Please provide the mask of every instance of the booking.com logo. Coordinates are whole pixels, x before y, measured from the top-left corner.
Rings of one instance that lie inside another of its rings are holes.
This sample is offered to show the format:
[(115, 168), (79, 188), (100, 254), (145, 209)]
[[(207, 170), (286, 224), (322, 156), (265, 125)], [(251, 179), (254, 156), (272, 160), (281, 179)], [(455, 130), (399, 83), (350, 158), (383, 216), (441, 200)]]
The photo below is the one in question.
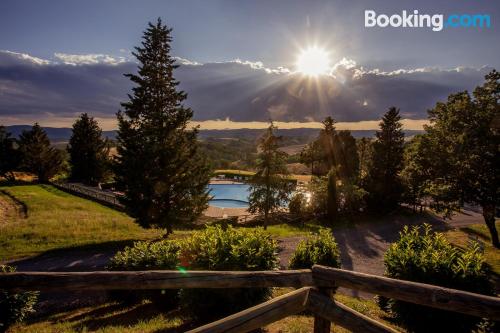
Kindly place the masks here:
[(449, 14), (445, 20), (445, 15), (441, 14), (435, 14), (431, 15), (427, 14), (420, 14), (417, 9), (410, 13), (403, 9), (401, 14), (388, 15), (384, 14), (378, 14), (373, 10), (365, 10), (365, 28), (377, 27), (412, 28), (432, 28), (432, 31), (441, 31), (445, 28), (491, 28), (491, 19), (489, 14)]

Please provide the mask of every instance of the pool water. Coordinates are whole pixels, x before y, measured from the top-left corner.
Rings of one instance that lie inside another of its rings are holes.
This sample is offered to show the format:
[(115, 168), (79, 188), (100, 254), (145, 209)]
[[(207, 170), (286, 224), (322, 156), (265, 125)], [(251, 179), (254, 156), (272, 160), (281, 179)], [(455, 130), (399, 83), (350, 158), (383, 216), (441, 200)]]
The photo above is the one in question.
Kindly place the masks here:
[(249, 204), (248, 203), (249, 190), (250, 186), (246, 184), (209, 184), (208, 188), (210, 195), (213, 198), (209, 201), (209, 205), (217, 207), (228, 208), (248, 208)]

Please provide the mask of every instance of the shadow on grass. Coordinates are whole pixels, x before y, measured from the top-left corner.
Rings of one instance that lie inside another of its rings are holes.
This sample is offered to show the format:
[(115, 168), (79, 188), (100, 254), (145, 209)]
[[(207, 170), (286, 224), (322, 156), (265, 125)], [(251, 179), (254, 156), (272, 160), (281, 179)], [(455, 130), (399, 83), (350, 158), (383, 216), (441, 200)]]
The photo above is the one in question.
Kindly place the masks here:
[(85, 312), (69, 319), (68, 321), (74, 323), (74, 328), (77, 329), (84, 327), (91, 331), (102, 329), (107, 327), (120, 326), (127, 327), (134, 326), (140, 323), (144, 323), (157, 317), (162, 314), (165, 321), (182, 318), (182, 322), (178, 326), (160, 329), (153, 331), (159, 333), (165, 333), (184, 332), (189, 329), (194, 327), (193, 322), (183, 317), (178, 309), (162, 309), (157, 305), (150, 303), (139, 303), (131, 306), (126, 306), (119, 304), (110, 304), (103, 307)]
[(111, 241), (99, 243), (93, 243), (66, 247), (49, 250), (37, 255), (27, 258), (15, 260), (8, 262), (9, 265), (16, 266), (18, 271), (80, 271), (102, 269), (106, 266), (109, 260), (116, 252), (121, 250), (128, 246), (132, 246), (136, 239)]
[(476, 237), (481, 239), (482, 241), (490, 243), (491, 241), (491, 237), (490, 239), (489, 235), (485, 234), (482, 232), (474, 229), (470, 227), (464, 227), (459, 229), (466, 233), (468, 233), (467, 234), (476, 236)]

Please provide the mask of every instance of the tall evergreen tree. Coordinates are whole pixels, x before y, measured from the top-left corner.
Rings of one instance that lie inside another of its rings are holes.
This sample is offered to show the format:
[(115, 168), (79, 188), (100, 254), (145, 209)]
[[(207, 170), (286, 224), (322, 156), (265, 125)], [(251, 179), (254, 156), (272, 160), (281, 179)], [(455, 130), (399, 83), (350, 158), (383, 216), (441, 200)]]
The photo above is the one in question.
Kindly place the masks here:
[(321, 130), (317, 140), (319, 146), (322, 151), (323, 167), (323, 175), (326, 175), (331, 169), (336, 167), (335, 148), (337, 133), (335, 126), (336, 121), (332, 117), (328, 116), (323, 122), (324, 128)]
[(373, 144), (373, 155), (368, 184), (368, 190), (369, 194), (368, 203), (370, 207), (374, 210), (385, 212), (395, 208), (400, 201), (402, 191), (402, 187), (399, 173), (403, 166), (404, 136), (402, 129), (401, 118), (399, 114), (399, 108), (391, 107), (387, 113), (383, 116), (380, 126), (381, 130), (376, 133), (376, 140)]
[(106, 139), (102, 139), (102, 131), (98, 125), (97, 121), (90, 117), (85, 112), (74, 122), (72, 134), (67, 150), (70, 156), (71, 171), (70, 178), (71, 180), (85, 183), (90, 185), (94, 185), (102, 181), (106, 174), (108, 168), (108, 164), (109, 145)]
[(9, 180), (14, 180), (14, 175), (13, 171), (19, 166), (19, 154), (15, 146), (15, 139), (11, 137), (10, 133), (6, 131), (5, 127), (0, 125), (0, 177), (3, 177)]
[(267, 228), (269, 214), (275, 211), (280, 207), (285, 205), (288, 201), (293, 187), (288, 178), (288, 171), (286, 165), (286, 154), (278, 149), (278, 145), (281, 138), (274, 134), (276, 127), (271, 123), (264, 135), (260, 138), (259, 147), (259, 153), (255, 175), (251, 178), (251, 183), (249, 199), (250, 204), (249, 211), (252, 213), (264, 214), (264, 228)]
[(427, 137), (430, 142), (433, 156), (431, 167), (432, 175), (431, 180), (433, 188), (438, 188), (440, 208), (455, 207), (457, 203), (471, 203), (481, 205), (483, 212), (483, 217), (491, 235), (492, 243), (495, 247), (500, 248), (500, 243), (495, 223), (496, 208), (500, 205), (500, 128), (499, 124), (500, 114), (500, 73), (494, 70), (485, 77), (485, 83), (475, 89), (472, 96), (466, 91), (450, 95), (446, 102), (437, 104), (429, 113), (430, 125), (426, 127)]
[(337, 131), (334, 141), (334, 148), (333, 146), (336, 173), (340, 179), (345, 181), (350, 180), (357, 179), (359, 175), (359, 159), (357, 151), (356, 141), (349, 130)]
[(326, 175), (333, 167), (336, 171), (336, 175), (341, 179), (347, 180), (359, 176), (359, 161), (357, 153), (356, 142), (350, 131), (337, 131), (335, 127), (335, 120), (329, 116), (323, 122), (324, 127), (320, 132), (318, 136), (315, 140), (305, 147), (301, 154), (301, 161), (306, 164), (311, 165), (311, 174), (319, 176)]
[(44, 130), (36, 122), (31, 130), (22, 132), (19, 139), (19, 150), (21, 154), (21, 164), (22, 168), (37, 175), (39, 182), (44, 183), (48, 182), (51, 178), (64, 169), (64, 156), (63, 152), (51, 147), (49, 138)]
[(357, 152), (359, 164), (359, 176), (361, 184), (365, 184), (368, 178), (373, 156), (373, 148), (372, 139), (363, 137), (357, 140)]
[(191, 130), (186, 127), (194, 112), (182, 104), (187, 94), (177, 89), (178, 84), (173, 75), (174, 69), (178, 67), (170, 54), (172, 41), (171, 30), (158, 19), (156, 24), (150, 24), (144, 33), (141, 47), (136, 47), (134, 55), (140, 63), (137, 74), (126, 74), (135, 85), (127, 103), (122, 104), (124, 111), (118, 113), (118, 154), (115, 173), (118, 182), (124, 189), (123, 201), (129, 214), (141, 225), (145, 227), (157, 226), (166, 229), (167, 235), (171, 233), (173, 224), (194, 220), (206, 209), (209, 197), (206, 188), (210, 175), (210, 170), (206, 161), (199, 153), (197, 139), (198, 129)]

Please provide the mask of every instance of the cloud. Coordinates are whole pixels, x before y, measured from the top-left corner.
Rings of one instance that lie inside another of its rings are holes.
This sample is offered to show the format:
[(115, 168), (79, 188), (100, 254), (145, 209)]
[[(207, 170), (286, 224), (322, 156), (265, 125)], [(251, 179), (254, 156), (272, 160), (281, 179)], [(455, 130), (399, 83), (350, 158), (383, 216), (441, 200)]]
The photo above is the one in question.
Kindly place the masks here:
[(115, 65), (123, 63), (127, 61), (126, 57), (121, 56), (119, 57), (114, 57), (109, 55), (103, 54), (73, 54), (59, 53), (55, 53), (54, 55), (56, 59), (60, 60), (63, 64), (70, 65), (91, 65), (100, 64)]
[(51, 63), (51, 61), (32, 56), (28, 54), (9, 51), (7, 50), (0, 50), (0, 55), (3, 54), (2, 60), (4, 66), (7, 65), (15, 65), (19, 64), (30, 65), (47, 65)]
[[(176, 58), (180, 66), (175, 72), (176, 79), (180, 81), (180, 88), (188, 93), (186, 104), (194, 110), (194, 120), (199, 122), (229, 119), (232, 123), (277, 121), (290, 123), (307, 122), (318, 122), (330, 115), (340, 122), (354, 122), (371, 121), (376, 124), (390, 106), (400, 107), (403, 118), (414, 121), (428, 118), (425, 112), (439, 101), (445, 100), (450, 93), (472, 88), (481, 83), (489, 68), (457, 68), (449, 69), (431, 68), (402, 69), (388, 72), (359, 66), (353, 59), (344, 58), (332, 66), (331, 74), (314, 78), (307, 78), (286, 68), (268, 68), (262, 62), (237, 59), (225, 62), (200, 63), (181, 58)], [(31, 123), (35, 121), (61, 123), (68, 119), (74, 119), (82, 112), (87, 112), (109, 124), (114, 123), (115, 114), (120, 108), (120, 102), (126, 101), (132, 87), (131, 82), (122, 74), (135, 72), (138, 65), (129, 58), (127, 50), (123, 50), (123, 56), (96, 54), (79, 55), (58, 53), (51, 59), (42, 59), (26, 54), (0, 50), (0, 123)]]

